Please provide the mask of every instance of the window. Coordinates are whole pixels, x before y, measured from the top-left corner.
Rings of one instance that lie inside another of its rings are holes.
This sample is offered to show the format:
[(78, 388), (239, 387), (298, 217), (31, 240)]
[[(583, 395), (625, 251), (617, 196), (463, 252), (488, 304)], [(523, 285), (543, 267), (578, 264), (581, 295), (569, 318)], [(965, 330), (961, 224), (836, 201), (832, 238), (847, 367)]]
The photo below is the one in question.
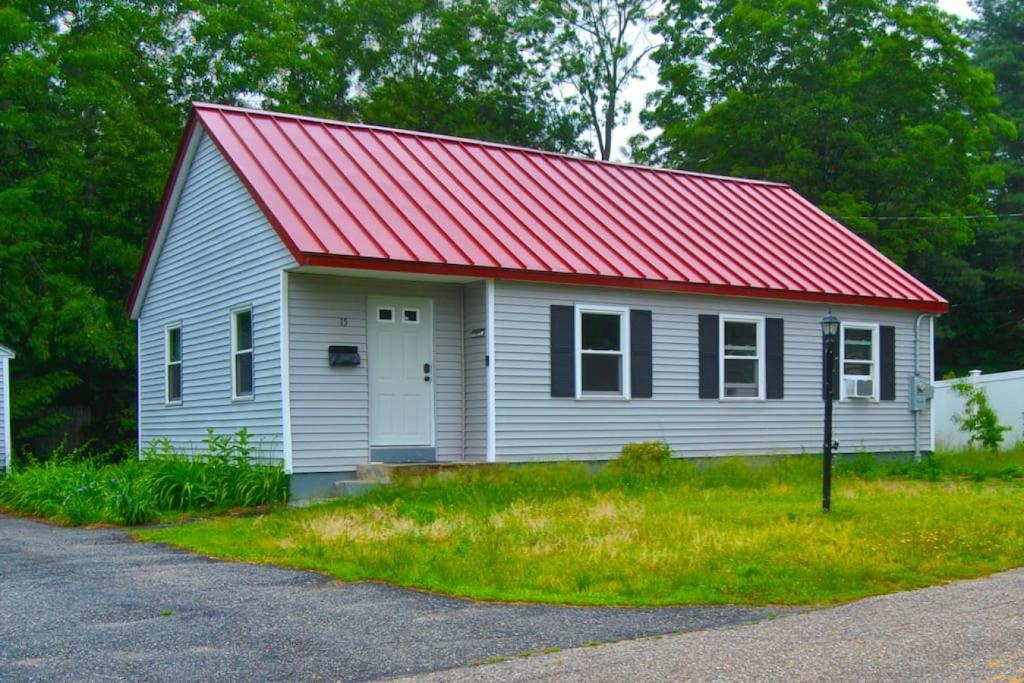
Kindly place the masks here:
[(377, 315), (378, 321), (383, 322), (393, 322), (395, 317), (395, 309), (391, 307), (379, 307), (377, 310)]
[(629, 332), (626, 309), (578, 307), (576, 324), (577, 336), (577, 396), (596, 396), (629, 397)]
[(232, 323), (233, 399), (251, 398), (253, 394), (254, 375), (252, 309), (247, 308), (232, 311)]
[(844, 324), (842, 326), (842, 339), (840, 364), (842, 376), (842, 396), (849, 398), (876, 398), (877, 343), (877, 325)]
[(402, 310), (402, 321), (406, 323), (419, 323), (419, 309), (409, 309), (407, 308)]
[(722, 316), (721, 321), (722, 355), (721, 360), (721, 384), (723, 388), (723, 398), (763, 398), (763, 375), (764, 371), (763, 354), (763, 318), (737, 317), (731, 318)]
[(166, 403), (170, 405), (180, 404), (182, 399), (182, 335), (181, 324), (166, 327), (165, 334), (165, 364), (166, 386)]

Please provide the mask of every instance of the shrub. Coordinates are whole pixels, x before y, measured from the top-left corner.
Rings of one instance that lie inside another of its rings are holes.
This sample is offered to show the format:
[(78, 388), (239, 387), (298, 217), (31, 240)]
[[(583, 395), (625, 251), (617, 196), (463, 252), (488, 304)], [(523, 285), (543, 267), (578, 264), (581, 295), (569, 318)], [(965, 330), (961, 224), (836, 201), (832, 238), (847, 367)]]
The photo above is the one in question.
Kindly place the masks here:
[(979, 444), (990, 450), (997, 450), (1004, 437), (1004, 432), (1009, 431), (1010, 427), (999, 424), (998, 417), (988, 402), (987, 394), (982, 387), (973, 384), (964, 378), (953, 384), (953, 390), (966, 399), (964, 413), (955, 415), (954, 419), (961, 429), (969, 435), (969, 444), (973, 446)]
[(622, 449), (620, 455), (608, 465), (610, 472), (634, 475), (646, 478), (656, 478), (665, 474), (671, 462), (672, 456), (672, 450), (668, 443), (661, 441), (653, 441), (649, 442), (639, 442), (626, 444)]
[(141, 460), (128, 460), (115, 464), (99, 464), (91, 460), (81, 460), (78, 453), (55, 453), (42, 463), (34, 462), (15, 470), (0, 480), (0, 508), (51, 518), (72, 525), (112, 522), (131, 525), (144, 523), (172, 514), (226, 510), (230, 508), (280, 504), (287, 500), (288, 480), (281, 463), (250, 457), (255, 452), (245, 429), (233, 435), (220, 436), (210, 432), (206, 440), (208, 452), (194, 456), (177, 454), (167, 440), (157, 440), (145, 449)]

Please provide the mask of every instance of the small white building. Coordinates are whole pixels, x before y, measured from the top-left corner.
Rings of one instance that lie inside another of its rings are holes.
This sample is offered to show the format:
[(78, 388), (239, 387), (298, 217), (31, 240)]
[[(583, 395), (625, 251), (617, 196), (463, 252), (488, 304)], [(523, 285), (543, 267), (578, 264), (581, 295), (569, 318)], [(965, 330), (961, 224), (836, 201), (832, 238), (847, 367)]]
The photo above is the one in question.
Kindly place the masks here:
[[(1010, 431), (1004, 433), (1003, 446), (1010, 446), (1024, 439), (1024, 370), (1009, 371), (984, 375), (979, 370), (972, 370), (968, 379), (972, 383), (983, 388), (988, 398), (989, 403), (998, 416), (1000, 424), (1010, 427)], [(932, 409), (936, 432), (936, 443), (939, 448), (955, 449), (967, 447), (969, 435), (960, 429), (954, 418), (957, 414), (962, 414), (965, 406), (965, 399), (954, 390), (953, 386), (958, 380), (943, 380), (936, 382)]]
[(9, 360), (15, 357), (14, 351), (0, 345), (0, 471), (9, 469), (12, 449), (11, 440), (10, 417)]

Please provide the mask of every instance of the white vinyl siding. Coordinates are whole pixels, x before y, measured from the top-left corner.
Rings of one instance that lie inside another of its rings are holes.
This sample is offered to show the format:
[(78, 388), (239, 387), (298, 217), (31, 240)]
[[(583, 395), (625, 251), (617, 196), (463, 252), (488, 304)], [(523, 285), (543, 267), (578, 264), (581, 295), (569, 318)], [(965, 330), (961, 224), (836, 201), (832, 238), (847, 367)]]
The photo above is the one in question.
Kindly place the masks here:
[[(439, 460), (462, 459), (464, 434), (463, 403), (464, 399), (462, 285), (347, 277), (295, 272), (289, 274), (289, 333), (290, 397), (294, 472), (327, 472), (352, 470), (357, 464), (369, 462), (369, 391), (367, 366), (375, 361), (366, 341), (366, 321), (369, 295), (401, 295), (433, 299), (434, 320), (434, 397), (435, 443)], [(353, 367), (329, 367), (327, 355), (329, 345), (356, 345), (363, 364)], [(404, 314), (400, 309), (393, 314), (396, 321)]]
[[(208, 137), (203, 135), (199, 142), (143, 304), (139, 319), (139, 416), (140, 444), (144, 447), (155, 439), (166, 437), (180, 450), (202, 449), (207, 426), (224, 435), (246, 427), (263, 456), (282, 457), (282, 417), (279, 320), (281, 269), (295, 265), (292, 257), (241, 182)], [(255, 351), (254, 400), (232, 401), (231, 311), (244, 302), (260, 314), (254, 317), (253, 335)], [(165, 365), (165, 327), (170, 324), (182, 325), (182, 405), (166, 406)]]
[[(496, 284), (497, 453), (499, 461), (614, 458), (625, 443), (654, 439), (666, 439), (679, 454), (688, 456), (820, 452), (822, 438), (821, 337), (819, 322), (828, 306), (821, 304), (500, 281)], [(653, 310), (653, 398), (629, 401), (596, 398), (585, 401), (569, 401), (550, 397), (550, 308), (551, 304), (615, 306)], [(759, 402), (698, 400), (698, 314), (774, 317), (785, 319), (785, 399)], [(875, 402), (843, 402), (836, 407), (836, 436), (841, 452), (913, 450), (913, 415), (908, 411), (907, 378), (912, 372), (914, 312), (853, 306), (832, 306), (839, 318), (895, 326), (896, 400)], [(930, 426), (927, 410), (918, 417), (922, 442), (926, 444)], [(928, 349), (927, 326), (923, 326), (922, 350)], [(922, 353), (921, 372), (927, 372), (927, 353)]]

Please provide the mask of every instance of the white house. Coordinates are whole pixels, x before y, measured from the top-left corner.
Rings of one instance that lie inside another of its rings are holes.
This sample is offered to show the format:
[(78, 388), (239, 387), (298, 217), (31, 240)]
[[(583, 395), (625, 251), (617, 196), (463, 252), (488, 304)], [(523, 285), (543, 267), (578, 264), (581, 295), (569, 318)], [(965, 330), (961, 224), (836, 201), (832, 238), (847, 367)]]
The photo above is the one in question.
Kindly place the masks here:
[(249, 428), (267, 453), (282, 458), (300, 495), (349, 476), (360, 462), (419, 460), (505, 462), (613, 458), (627, 442), (662, 438), (685, 456), (821, 451), (821, 318), (829, 307), (844, 321), (836, 422), (841, 451), (904, 452), (932, 446), (929, 411), (911, 411), (907, 400), (912, 375), (931, 377), (932, 315), (946, 310), (947, 302), (785, 185), (604, 162), (477, 141), (196, 103), (128, 304), (139, 329), (139, 444), (164, 436), (183, 448), (199, 444), (209, 426), (220, 432)]
[(0, 469), (5, 471), (10, 467), (12, 450), (11, 439), (10, 412), (10, 394), (9, 361), (15, 357), (15, 353), (6, 347), (0, 345)]

